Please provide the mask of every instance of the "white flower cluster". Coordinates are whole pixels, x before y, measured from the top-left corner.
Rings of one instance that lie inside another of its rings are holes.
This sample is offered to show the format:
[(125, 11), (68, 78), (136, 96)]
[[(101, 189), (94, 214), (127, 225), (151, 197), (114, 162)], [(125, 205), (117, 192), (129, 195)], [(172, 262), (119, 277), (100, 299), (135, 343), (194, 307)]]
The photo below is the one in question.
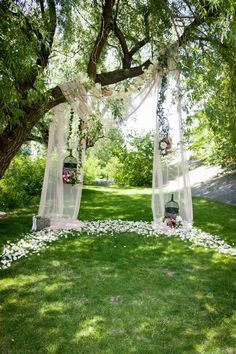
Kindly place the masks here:
[(208, 248), (216, 249), (219, 253), (223, 253), (236, 256), (236, 250), (219, 238), (196, 228), (187, 229), (175, 228), (172, 229), (168, 228), (162, 224), (153, 227), (152, 223), (141, 221), (104, 220), (99, 221), (83, 221), (81, 230), (54, 230), (46, 229), (36, 232), (31, 232), (24, 235), (24, 237), (15, 243), (7, 242), (3, 248), (3, 251), (0, 257), (1, 261), (0, 269), (4, 269), (10, 267), (13, 262), (23, 257), (27, 257), (31, 254), (35, 253), (39, 255), (41, 250), (48, 247), (53, 242), (63, 237), (66, 238), (69, 236), (78, 236), (82, 233), (87, 233), (88, 235), (101, 236), (106, 234), (121, 233), (134, 233), (145, 236), (153, 236), (158, 237), (164, 235), (168, 237), (178, 237), (182, 240), (191, 242), (195, 246), (201, 246)]
[(3, 246), (3, 250), (0, 256), (1, 262), (0, 269), (4, 269), (10, 267), (13, 262), (23, 257), (27, 257), (30, 255), (35, 253), (39, 255), (40, 250), (49, 247), (49, 244), (57, 240), (62, 237), (67, 238), (71, 232), (67, 230), (60, 230), (56, 232), (47, 228), (41, 231), (26, 233), (18, 242), (14, 243), (8, 242)]

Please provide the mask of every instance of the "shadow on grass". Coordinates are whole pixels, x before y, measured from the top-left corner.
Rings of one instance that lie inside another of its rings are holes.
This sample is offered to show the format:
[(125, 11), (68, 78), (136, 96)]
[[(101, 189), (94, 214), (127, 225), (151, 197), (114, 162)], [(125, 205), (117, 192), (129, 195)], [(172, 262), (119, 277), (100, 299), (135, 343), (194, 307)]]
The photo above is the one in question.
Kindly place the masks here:
[(236, 244), (236, 207), (234, 206), (227, 205), (223, 203), (212, 201), (208, 199), (194, 197), (193, 200), (194, 222), (194, 225), (212, 234), (218, 235), (227, 242), (231, 244), (231, 245)]
[(14, 264), (12, 268), (3, 272), (4, 278), (1, 282), (0, 348), (3, 353), (167, 353), (215, 353), (234, 353), (235, 344), (233, 334), (235, 301), (235, 286), (233, 282), (235, 262), (230, 258), (202, 248), (190, 249), (189, 244), (176, 239), (145, 237), (134, 234), (122, 234), (112, 236), (94, 237), (82, 236), (61, 240), (43, 252), (40, 257), (34, 256)]

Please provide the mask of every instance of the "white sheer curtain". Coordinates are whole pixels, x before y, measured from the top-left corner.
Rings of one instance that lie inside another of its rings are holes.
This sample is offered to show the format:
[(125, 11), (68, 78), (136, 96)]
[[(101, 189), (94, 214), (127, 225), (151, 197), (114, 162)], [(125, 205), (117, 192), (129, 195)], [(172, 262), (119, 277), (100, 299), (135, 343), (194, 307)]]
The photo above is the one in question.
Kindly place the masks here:
[(167, 125), (168, 135), (171, 142), (171, 148), (162, 149), (163, 135), (163, 123), (156, 115), (156, 128), (154, 138), (153, 176), (152, 189), (152, 206), (154, 225), (157, 225), (163, 222), (165, 214), (165, 209), (167, 202), (169, 202), (173, 196), (174, 201), (178, 203), (179, 213), (182, 219), (182, 225), (185, 227), (191, 227), (193, 217), (192, 208), (192, 200), (191, 191), (186, 153), (183, 136), (182, 112), (181, 103), (180, 72), (176, 71), (169, 76), (164, 107), (164, 115), (166, 119), (164, 123)]
[[(169, 64), (169, 68), (167, 72), (159, 71), (154, 72), (152, 77), (142, 90), (132, 97), (130, 105), (126, 114), (127, 118), (135, 117), (142, 114), (145, 121), (145, 111), (142, 109), (148, 101), (149, 106), (147, 114), (152, 117), (155, 124), (153, 155), (152, 195), (152, 209), (154, 225), (158, 225), (163, 224), (165, 213), (166, 204), (173, 198), (178, 205), (179, 211), (179, 215), (182, 219), (182, 227), (191, 227), (193, 216), (191, 190), (189, 179), (188, 165), (184, 143), (183, 134), (181, 99), (180, 74), (176, 68), (176, 64), (172, 59)], [(170, 141), (165, 154), (161, 146), (163, 139), (163, 124), (157, 116), (156, 112), (164, 75), (167, 75), (167, 89), (165, 94), (164, 107), (164, 115), (165, 119), (164, 124), (167, 128)]]
[[(50, 223), (52, 227), (66, 227), (75, 226), (80, 206), (82, 190), (84, 165), (86, 150), (86, 140), (78, 134), (81, 121), (86, 123), (89, 110), (87, 103), (87, 93), (83, 86), (77, 84), (75, 88), (70, 83), (61, 88), (68, 102), (57, 106), (52, 109), (52, 120), (49, 131), (49, 137), (46, 166), (44, 179), (38, 215), (40, 217), (50, 219)], [(63, 183), (63, 165), (64, 161), (70, 154), (76, 159), (78, 166), (78, 183), (74, 184), (67, 183)], [(74, 113), (72, 120), (71, 118), (71, 107)]]
[[(52, 109), (52, 120), (49, 131), (49, 137), (46, 167), (38, 216), (42, 218), (50, 219), (51, 227), (60, 228), (69, 227), (73, 228), (80, 227), (77, 217), (80, 207), (83, 179), (83, 169), (86, 151), (86, 139), (77, 133), (81, 131), (81, 122), (86, 125), (89, 114), (93, 113), (94, 106), (100, 112), (102, 121), (108, 126), (112, 120), (109, 110), (106, 106), (105, 100), (94, 99), (79, 82), (74, 81), (60, 86), (68, 102), (61, 104)], [(130, 105), (126, 113), (126, 117), (134, 116), (146, 101), (150, 107), (148, 113), (156, 123), (154, 141), (153, 164), (152, 199), (152, 208), (154, 224), (162, 223), (165, 215), (165, 207), (172, 194), (179, 207), (179, 213), (183, 220), (184, 227), (192, 224), (192, 202), (186, 154), (183, 139), (183, 134), (181, 100), (180, 75), (177, 70), (173, 70), (174, 74), (169, 75), (167, 95), (165, 100), (164, 113), (168, 127), (168, 133), (171, 140), (171, 147), (164, 155), (161, 145), (163, 139), (162, 124), (156, 113), (157, 104), (164, 72), (155, 70), (151, 78), (139, 92), (131, 98)], [(79, 183), (73, 184), (63, 183), (63, 162), (70, 152), (78, 164)], [(74, 114), (71, 120), (71, 107)]]

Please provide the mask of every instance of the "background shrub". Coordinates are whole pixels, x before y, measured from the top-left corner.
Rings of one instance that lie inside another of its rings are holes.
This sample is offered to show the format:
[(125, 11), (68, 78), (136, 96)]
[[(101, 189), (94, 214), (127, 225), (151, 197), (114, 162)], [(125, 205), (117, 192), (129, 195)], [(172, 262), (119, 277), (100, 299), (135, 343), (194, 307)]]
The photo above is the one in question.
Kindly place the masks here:
[(10, 166), (6, 172), (4, 176), (0, 181), (0, 210), (10, 210), (26, 206), (38, 204), (39, 203), (41, 191), (43, 180), (45, 164), (45, 158), (37, 156), (38, 157), (33, 157), (28, 154), (21, 152), (14, 158)]

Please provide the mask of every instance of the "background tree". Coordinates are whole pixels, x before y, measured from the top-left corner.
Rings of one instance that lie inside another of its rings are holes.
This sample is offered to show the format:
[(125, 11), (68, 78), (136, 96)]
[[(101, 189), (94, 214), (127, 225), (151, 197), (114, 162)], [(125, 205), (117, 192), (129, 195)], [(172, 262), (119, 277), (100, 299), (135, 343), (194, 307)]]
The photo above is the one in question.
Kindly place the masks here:
[[(187, 125), (189, 127), (188, 134), (191, 149), (198, 157), (211, 163), (218, 163), (224, 166), (228, 165), (233, 166), (236, 156), (236, 100), (235, 76), (233, 68), (231, 69), (232, 62), (229, 65), (221, 61), (220, 55), (215, 55), (211, 57), (199, 59), (198, 66), (191, 77), (186, 80), (186, 85), (188, 88), (188, 101), (192, 106), (196, 106), (194, 114), (188, 116)], [(235, 53), (231, 53), (233, 58)]]
[[(31, 136), (32, 130), (51, 108), (66, 101), (58, 84), (76, 78), (78, 72), (87, 72), (92, 81), (103, 86), (113, 84), (139, 76), (154, 58), (158, 60), (160, 69), (166, 67), (171, 47), (178, 45), (180, 54), (180, 63), (184, 75), (189, 77), (199, 70), (202, 74), (208, 59), (217, 56), (220, 64), (225, 66), (225, 77), (231, 84), (227, 97), (231, 96), (230, 106), (235, 117), (235, 98), (232, 94), (235, 83), (235, 15), (235, 0), (176, 0), (172, 1), (162, 0), (73, 0), (67, 1), (55, 0), (2, 0), (0, 4), (0, 98), (1, 102), (0, 113), (1, 120), (0, 133), (0, 178), (22, 144)], [(214, 80), (208, 83), (211, 87), (208, 91), (215, 90)], [(206, 62), (199, 60), (204, 57)]]
[(116, 175), (116, 179), (117, 183), (121, 185), (138, 186), (151, 186), (152, 176), (153, 152), (153, 133), (148, 133), (144, 134), (136, 133), (135, 135), (131, 134), (128, 136), (126, 148), (121, 151), (119, 155), (119, 159), (122, 164), (121, 167)]
[(122, 131), (120, 127), (118, 127), (110, 130), (104, 138), (100, 139), (96, 142), (92, 148), (87, 150), (87, 155), (85, 163), (85, 183), (91, 183), (97, 178), (104, 178), (109, 179), (116, 178), (118, 173), (122, 168), (122, 156), (124, 150), (126, 150), (125, 138)]
[(115, 183), (119, 185), (136, 186), (150, 186), (152, 179), (152, 167), (153, 145), (153, 133), (132, 133), (125, 137), (120, 130), (112, 130), (109, 134), (107, 138), (100, 140), (88, 151), (88, 155), (85, 167), (85, 182), (89, 183), (93, 182), (96, 178), (100, 178), (115, 179)]

